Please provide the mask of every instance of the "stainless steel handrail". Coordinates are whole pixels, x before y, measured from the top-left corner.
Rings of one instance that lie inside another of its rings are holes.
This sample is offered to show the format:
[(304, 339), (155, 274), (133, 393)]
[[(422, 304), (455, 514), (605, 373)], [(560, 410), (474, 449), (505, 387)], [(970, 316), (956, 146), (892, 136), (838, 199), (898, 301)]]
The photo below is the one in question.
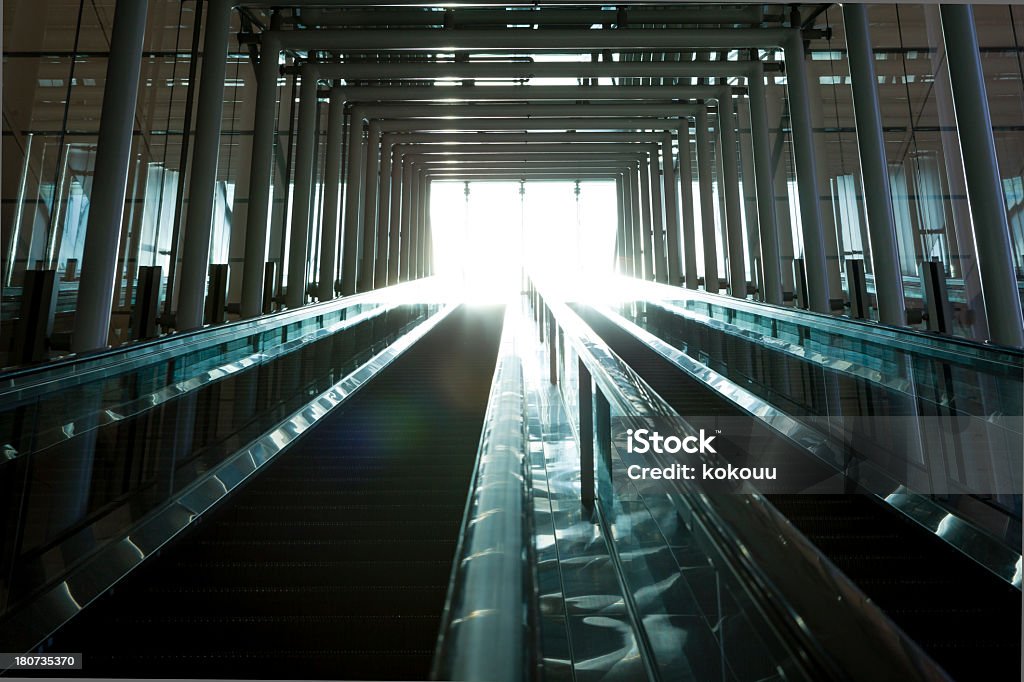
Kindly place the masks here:
[(1024, 364), (1024, 351), (1018, 348), (978, 342), (946, 335), (941, 336), (912, 329), (884, 325), (871, 321), (848, 318), (741, 299), (630, 278), (622, 278), (628, 287), (648, 293), (647, 300), (654, 303), (660, 300), (691, 300), (810, 327), (852, 338), (895, 347), (906, 352), (965, 363), (974, 362), (1005, 364), (1005, 358), (984, 357), (997, 354), (1013, 358), (1016, 364)]
[[(794, 661), (809, 679), (869, 679), (948, 680), (944, 672), (877, 607), (749, 484), (741, 484), (733, 494), (712, 494), (676, 481), (663, 481), (671, 490), (670, 499), (680, 513), (702, 527), (731, 571), (791, 652)], [(637, 419), (668, 418), (683, 424), (682, 418), (600, 339), (580, 317), (542, 285), (531, 279), (531, 291), (542, 316), (548, 313), (593, 379), (597, 397), (618, 409), (620, 414)], [(606, 419), (593, 419), (593, 436), (601, 447), (610, 448), (611, 431)], [(646, 454), (653, 466), (669, 466), (674, 463), (653, 453)]]
[(536, 678), (533, 615), (536, 599), (532, 567), (532, 532), (528, 500), (528, 436), (526, 432), (526, 396), (522, 365), (515, 341), (515, 307), (510, 305), (506, 311), (496, 370), (491, 385), (485, 420), (454, 562), (432, 669), (433, 679), (516, 681)]
[[(928, 497), (908, 489), (905, 483), (867, 461), (861, 460), (858, 481), (861, 487), (960, 551), (1012, 586), (1021, 589), (1021, 551), (1013, 549), (968, 521), (957, 517)], [(843, 439), (815, 428), (788, 414), (736, 383), (718, 373), (608, 308), (594, 306), (594, 310), (618, 327), (641, 342), (684, 373), (714, 390), (744, 412), (790, 440), (799, 443), (804, 450), (838, 471), (842, 470), (841, 463), (834, 456), (844, 450)], [(943, 521), (948, 524), (955, 519), (959, 533), (939, 533)]]
[(24, 398), (26, 392), (44, 390), (52, 382), (59, 382), (60, 388), (65, 388), (71, 383), (81, 383), (109, 373), (125, 372), (142, 365), (166, 361), (197, 349), (227, 343), (251, 335), (268, 332), (308, 318), (325, 315), (356, 305), (396, 301), (415, 302), (417, 287), (422, 287), (423, 279), (394, 286), (266, 315), (256, 318), (167, 335), (156, 339), (127, 344), (110, 349), (83, 354), (67, 356), (47, 363), (0, 373), (0, 400), (13, 396)]
[(25, 600), (12, 605), (0, 615), (0, 649), (7, 651), (29, 651), (162, 547), (294, 443), (299, 437), (393, 363), (452, 313), (456, 306), (448, 305), (411, 329), (357, 368), (210, 470), (128, 528), (113, 535), (104, 545)]

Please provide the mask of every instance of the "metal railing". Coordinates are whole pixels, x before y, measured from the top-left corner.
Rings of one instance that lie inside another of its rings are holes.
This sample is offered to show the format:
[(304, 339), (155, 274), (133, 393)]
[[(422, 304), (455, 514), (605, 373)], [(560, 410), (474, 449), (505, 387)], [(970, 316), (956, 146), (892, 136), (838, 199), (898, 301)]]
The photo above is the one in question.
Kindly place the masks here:
[[(424, 283), (420, 280), (270, 314), (251, 319), (166, 335), (154, 339), (128, 343), (106, 350), (66, 356), (53, 361), (0, 373), (0, 401), (20, 400), (46, 390), (64, 390), (69, 386), (128, 371), (145, 365), (172, 360), (199, 349), (230, 345), (245, 340), (245, 347), (262, 347), (264, 338), (273, 333), (294, 327), (303, 333), (324, 328), (346, 317), (345, 311), (371, 306), (414, 302)], [(280, 342), (275, 337), (271, 342)]]
[[(67, 564), (53, 568), (41, 583), (28, 585), (17, 595), (8, 594), (9, 586), (1, 584), (0, 647), (7, 651), (28, 651), (126, 575), (295, 442), (302, 435), (399, 358), (450, 314), (454, 307), (428, 306), (402, 318), (402, 328), (383, 327), (363, 335), (360, 325), (346, 326), (338, 335), (362, 334), (361, 339), (352, 339), (350, 351), (356, 366), (319, 383), (315, 393), (306, 392), (309, 386), (299, 385), (299, 394), (285, 405), (276, 399), (267, 418), (253, 420), (251, 439), (227, 435), (229, 449), (226, 455), (202, 464), (199, 475), (189, 480), (174, 481), (152, 504), (133, 504), (129, 495), (121, 504), (126, 513), (114, 514), (117, 508), (105, 511), (106, 517), (87, 517), (81, 524), (104, 524), (102, 540), (69, 559)], [(53, 532), (57, 539), (49, 543), (69, 543), (92, 526), (87, 525), (72, 536), (58, 528)], [(43, 490), (39, 504), (57, 505), (62, 503), (53, 491)], [(190, 452), (169, 452), (172, 466), (175, 460), (189, 461)], [(46, 553), (63, 556), (60, 544)], [(151, 482), (144, 482), (148, 487), (141, 491), (152, 498)], [(21, 498), (28, 500), (31, 491), (26, 489)], [(232, 439), (241, 440), (241, 448), (233, 444)], [(372, 326), (375, 318), (362, 321)]]
[(528, 438), (526, 430), (526, 396), (521, 358), (516, 345), (514, 317), (517, 313), (514, 306), (508, 306), (474, 472), (463, 519), (431, 674), (434, 679), (517, 681), (537, 678), (536, 610), (537, 598), (533, 572), (532, 529), (529, 496)]
[[(790, 679), (887, 679), (926, 680), (947, 679), (942, 670), (748, 483), (740, 482), (730, 493), (711, 493), (692, 483), (664, 480), (665, 500), (672, 516), (684, 522), (733, 595), (741, 595), (744, 613), (764, 644), (764, 654)], [(541, 335), (549, 347), (551, 383), (560, 385), (567, 404), (578, 409), (581, 466), (582, 500), (607, 517), (613, 514), (624, 482), (615, 477), (617, 453), (613, 449), (612, 417), (641, 426), (653, 419), (671, 418), (674, 425), (687, 423), (600, 339), (552, 290), (531, 278), (528, 287)], [(631, 617), (644, 656), (652, 658), (648, 671), (657, 680), (660, 652), (645, 632), (643, 612)], [(664, 456), (649, 452), (644, 458), (654, 467), (671, 467), (675, 462)], [(634, 596), (653, 586), (637, 583)], [(719, 461), (716, 455), (700, 455), (712, 464)]]

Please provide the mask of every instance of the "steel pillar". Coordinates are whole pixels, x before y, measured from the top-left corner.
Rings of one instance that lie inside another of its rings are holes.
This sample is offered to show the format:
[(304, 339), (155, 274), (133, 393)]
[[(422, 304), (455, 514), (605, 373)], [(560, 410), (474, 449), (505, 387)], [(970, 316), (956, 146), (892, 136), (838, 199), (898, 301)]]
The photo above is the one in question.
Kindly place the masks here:
[(363, 123), (362, 116), (353, 108), (350, 115), (349, 128), (347, 171), (346, 175), (347, 179), (344, 212), (344, 241), (341, 278), (342, 282), (342, 295), (347, 296), (356, 293), (359, 259), (359, 230), (358, 225), (360, 192), (362, 172), (362, 151)]
[(654, 267), (651, 277), (661, 283), (667, 283), (667, 257), (665, 237), (665, 204), (658, 150), (656, 148), (648, 156), (650, 199), (652, 216), (653, 242), (652, 260)]
[(742, 299), (746, 299), (747, 283), (744, 261), (743, 231), (737, 155), (736, 120), (734, 103), (731, 98), (723, 98), (719, 103), (719, 125), (721, 137), (722, 158), (719, 162), (719, 166), (722, 171), (722, 179), (720, 183), (720, 191), (724, 190), (726, 211), (727, 257), (730, 296)]
[(639, 205), (642, 228), (640, 238), (643, 260), (643, 278), (653, 281), (655, 277), (653, 253), (654, 233), (652, 216), (653, 200), (650, 179), (651, 174), (649, 158), (645, 156), (638, 165), (639, 177)]
[(105, 347), (108, 340), (123, 212), (128, 170), (130, 162), (136, 102), (147, 16), (148, 3), (129, 0), (119, 0), (116, 5), (112, 30), (91, 196), (72, 342), (72, 351), (82, 352)]
[(673, 151), (673, 137), (671, 132), (665, 131), (663, 135), (661, 149), (663, 160), (663, 180), (665, 199), (666, 233), (666, 281), (673, 286), (678, 286), (682, 283), (681, 274), (680, 226), (680, 210), (678, 189)]
[(402, 163), (402, 176), (400, 186), (400, 202), (399, 219), (400, 241), (400, 281), (404, 282), (409, 281), (414, 277), (411, 259), (414, 252), (412, 248), (412, 238), (410, 214), (411, 210), (411, 196), (413, 179), (411, 163)]
[(958, 133), (962, 153), (972, 219), (974, 237), (991, 340), (1004, 345), (1024, 346), (1024, 324), (1014, 267), (1005, 202), (992, 130), (991, 118), (972, 9), (970, 5), (942, 5), (940, 9)]
[(174, 326), (180, 331), (202, 327), (209, 265), (209, 252), (213, 215), (213, 206), (217, 177), (230, 21), (230, 5), (223, 2), (208, 2), (207, 9), (199, 94), (196, 109), (196, 133), (193, 146), (193, 161), (189, 186), (185, 236), (182, 245), (182, 262), (178, 304)]
[(689, 131), (689, 121), (683, 120), (678, 128), (679, 150), (679, 169), (678, 173), (680, 192), (682, 247), (684, 262), (683, 274), (686, 288), (698, 289), (698, 280), (697, 261), (695, 241), (695, 224), (694, 201), (692, 187), (692, 154)]
[(391, 163), (390, 198), (390, 204), (388, 220), (389, 230), (388, 275), (388, 284), (393, 285), (402, 281), (400, 268), (402, 262), (400, 254), (402, 246), (401, 241), (402, 234), (400, 221), (403, 174), (402, 166), (397, 148), (392, 153)]
[(318, 140), (317, 119), (317, 80), (308, 77), (301, 83), (297, 125), (293, 199), (289, 248), (286, 305), (290, 308), (296, 308), (305, 304), (307, 295), (309, 239), (311, 208), (313, 200), (313, 184), (314, 162)]
[[(862, 186), (866, 206), (871, 255), (879, 319), (884, 324), (906, 326), (906, 309), (900, 265), (885, 146), (879, 103), (873, 50), (870, 38), (867, 6), (847, 3), (842, 6), (852, 84), (854, 112), (860, 161)], [(851, 295), (851, 312), (854, 299)]]
[(395, 256), (390, 229), (390, 219), (392, 152), (392, 144), (387, 141), (390, 136), (386, 135), (382, 138), (380, 157), (378, 204), (377, 212), (378, 256), (375, 263), (374, 281), (379, 286), (385, 286), (392, 283), (389, 279), (389, 272), (390, 260)]
[(760, 238), (763, 280), (763, 297), (765, 302), (777, 305), (783, 305), (783, 293), (781, 267), (781, 257), (779, 249), (778, 223), (776, 217), (768, 118), (766, 108), (766, 92), (762, 73), (754, 73), (747, 82), (750, 95), (748, 99), (751, 125), (751, 138), (753, 157), (755, 190), (757, 203), (757, 219)]
[(647, 221), (645, 221), (641, 206), (641, 190), (640, 177), (643, 175), (640, 170), (639, 163), (635, 163), (630, 169), (627, 175), (629, 179), (627, 189), (630, 201), (632, 232), (631, 238), (633, 249), (633, 276), (643, 279), (648, 275), (644, 268), (645, 262), (649, 256), (650, 246), (644, 248), (645, 235), (649, 235), (649, 229)]
[(810, 310), (822, 313), (830, 313), (830, 295), (825, 256), (824, 231), (820, 208), (815, 145), (810, 101), (811, 95), (802, 41), (799, 35), (795, 34), (785, 47), (785, 58), (794, 158), (798, 183), (805, 266)]
[(372, 120), (368, 126), (365, 157), (365, 173), (362, 181), (364, 188), (361, 224), (363, 247), (361, 254), (360, 272), (358, 288), (361, 292), (374, 288), (374, 277), (376, 266), (374, 260), (380, 250), (380, 244), (377, 237), (377, 194), (379, 183), (380, 161), (380, 124)]
[(324, 184), (324, 203), (322, 221), (320, 255), (318, 282), (318, 297), (322, 302), (334, 298), (337, 264), (337, 251), (341, 208), (342, 156), (342, 146), (345, 103), (340, 93), (332, 89), (329, 102), (327, 142)]
[(265, 42), (262, 46), (260, 62), (256, 69), (257, 92), (255, 105), (249, 186), (240, 312), (243, 319), (255, 317), (261, 314), (264, 306), (262, 299), (269, 232), (269, 215), (270, 207), (279, 65), (279, 51)]
[(698, 176), (702, 226), (705, 280), (705, 290), (711, 293), (719, 293), (719, 278), (717, 256), (717, 241), (712, 176), (711, 148), (713, 143), (709, 130), (709, 123), (707, 113), (698, 113), (696, 119), (696, 136)]

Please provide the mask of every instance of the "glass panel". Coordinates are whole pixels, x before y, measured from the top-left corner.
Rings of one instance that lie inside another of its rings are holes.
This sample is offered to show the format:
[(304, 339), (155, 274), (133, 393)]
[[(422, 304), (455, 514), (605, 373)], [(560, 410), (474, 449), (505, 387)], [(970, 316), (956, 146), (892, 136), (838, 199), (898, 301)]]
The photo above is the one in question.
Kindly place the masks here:
[(0, 593), (3, 609), (9, 608), (130, 528), (222, 462), (274, 426), (439, 309), (436, 304), (411, 304), (385, 309), (326, 336), (321, 330), (338, 322), (341, 314), (315, 316), (281, 346), (272, 345), (280, 336), (276, 330), (249, 335), (174, 358), (22, 402), (7, 401), (0, 415), (0, 438), (5, 452), (0, 464), (0, 516), (4, 521), (0, 543)]

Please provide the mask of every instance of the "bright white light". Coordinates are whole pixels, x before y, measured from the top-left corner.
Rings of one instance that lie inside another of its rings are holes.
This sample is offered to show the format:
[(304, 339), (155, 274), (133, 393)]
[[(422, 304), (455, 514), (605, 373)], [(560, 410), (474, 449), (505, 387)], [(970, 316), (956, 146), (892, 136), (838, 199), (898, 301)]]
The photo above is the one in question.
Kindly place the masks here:
[(468, 301), (507, 300), (520, 290), (523, 265), (550, 282), (578, 286), (607, 280), (613, 269), (617, 209), (614, 183), (604, 181), (580, 182), (579, 202), (574, 192), (575, 182), (527, 182), (524, 201), (520, 197), (519, 182), (471, 182), (468, 202), (463, 182), (435, 181), (431, 189), (431, 219), (434, 235), (434, 255), (436, 272), (458, 291), (459, 297)]

